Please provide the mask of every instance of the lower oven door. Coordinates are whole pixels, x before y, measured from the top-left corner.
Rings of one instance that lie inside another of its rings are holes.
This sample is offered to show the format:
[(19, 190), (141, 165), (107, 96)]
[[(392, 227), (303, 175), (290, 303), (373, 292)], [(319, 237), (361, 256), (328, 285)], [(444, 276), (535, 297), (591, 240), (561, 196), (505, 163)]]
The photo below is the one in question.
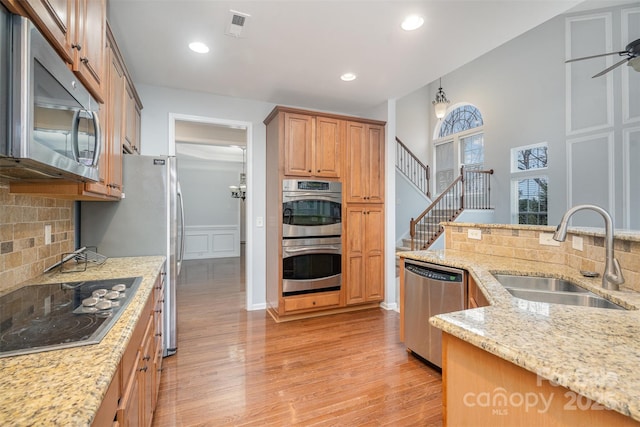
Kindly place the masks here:
[(340, 289), (341, 281), (341, 237), (331, 238), (291, 239), (283, 239), (283, 296)]

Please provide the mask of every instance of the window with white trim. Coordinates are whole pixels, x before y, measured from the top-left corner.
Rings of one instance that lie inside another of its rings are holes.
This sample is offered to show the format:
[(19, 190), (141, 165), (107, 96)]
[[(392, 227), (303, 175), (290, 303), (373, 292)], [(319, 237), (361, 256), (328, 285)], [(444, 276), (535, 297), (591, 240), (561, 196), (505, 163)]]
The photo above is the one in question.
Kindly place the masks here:
[(548, 225), (548, 177), (540, 172), (547, 169), (548, 155), (547, 142), (533, 145), (519, 147), (511, 149), (512, 195), (512, 210), (513, 222), (519, 224)]
[(434, 194), (441, 194), (457, 176), (462, 165), (467, 169), (482, 170), (484, 166), (484, 148), (483, 119), (479, 110), (471, 104), (458, 104), (450, 108), (443, 121), (439, 121), (434, 132), (434, 167), (435, 173)]

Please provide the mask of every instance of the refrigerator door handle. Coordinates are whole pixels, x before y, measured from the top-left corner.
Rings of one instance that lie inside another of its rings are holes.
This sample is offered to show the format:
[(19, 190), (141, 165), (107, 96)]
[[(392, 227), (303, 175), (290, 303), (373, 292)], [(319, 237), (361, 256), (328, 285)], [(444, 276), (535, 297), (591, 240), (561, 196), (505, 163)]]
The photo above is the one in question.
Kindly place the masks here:
[(178, 181), (177, 186), (177, 197), (179, 202), (180, 218), (180, 227), (181, 233), (179, 253), (177, 264), (176, 276), (180, 275), (181, 265), (184, 257), (185, 241), (185, 232), (184, 209), (184, 204), (180, 184)]

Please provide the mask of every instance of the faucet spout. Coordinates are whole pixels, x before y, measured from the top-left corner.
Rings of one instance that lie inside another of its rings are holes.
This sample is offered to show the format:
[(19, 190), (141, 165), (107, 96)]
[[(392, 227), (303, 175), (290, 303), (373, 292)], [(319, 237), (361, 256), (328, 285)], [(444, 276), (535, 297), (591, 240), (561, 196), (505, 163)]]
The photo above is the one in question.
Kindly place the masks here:
[(605, 224), (605, 242), (606, 250), (605, 269), (602, 281), (602, 287), (611, 290), (619, 290), (619, 285), (625, 282), (618, 260), (614, 257), (613, 236), (614, 232), (613, 221), (609, 213), (599, 206), (586, 204), (584, 205), (577, 205), (569, 209), (563, 216), (554, 234), (553, 239), (561, 242), (566, 240), (568, 222), (572, 215), (578, 211), (583, 210), (591, 210), (597, 212), (603, 217)]

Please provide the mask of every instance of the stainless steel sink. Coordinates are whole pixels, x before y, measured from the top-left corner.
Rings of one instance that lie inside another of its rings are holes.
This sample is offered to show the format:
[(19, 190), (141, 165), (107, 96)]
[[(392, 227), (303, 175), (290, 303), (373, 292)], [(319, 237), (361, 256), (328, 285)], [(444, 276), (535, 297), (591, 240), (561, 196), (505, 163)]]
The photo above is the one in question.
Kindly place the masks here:
[(626, 310), (625, 308), (609, 301), (590, 292), (579, 293), (573, 292), (550, 291), (530, 290), (523, 289), (507, 288), (507, 290), (515, 297), (531, 301), (549, 303), (591, 307)]
[(563, 279), (549, 277), (527, 276), (500, 274), (494, 274), (494, 277), (506, 288), (516, 289), (535, 290), (558, 292), (565, 292), (588, 293), (589, 291)]
[(506, 289), (510, 293), (515, 297), (531, 301), (558, 304), (626, 310), (625, 308), (609, 301), (577, 285), (566, 280), (549, 277), (528, 276), (524, 276), (501, 274), (494, 274), (494, 276)]

